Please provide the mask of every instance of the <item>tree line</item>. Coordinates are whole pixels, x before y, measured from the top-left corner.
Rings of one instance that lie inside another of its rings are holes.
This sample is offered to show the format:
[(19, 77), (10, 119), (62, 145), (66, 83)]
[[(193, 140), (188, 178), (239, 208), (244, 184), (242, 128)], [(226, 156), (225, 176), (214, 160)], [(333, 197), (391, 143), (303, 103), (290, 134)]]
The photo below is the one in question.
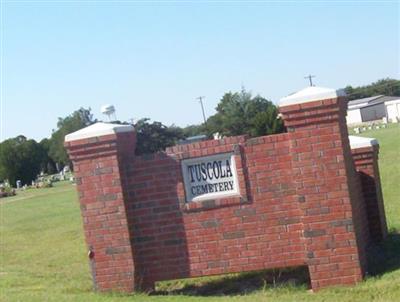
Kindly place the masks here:
[[(211, 139), (216, 132), (221, 136), (231, 136), (247, 134), (252, 137), (280, 133), (284, 131), (284, 125), (278, 117), (277, 107), (270, 101), (259, 95), (254, 96), (243, 88), (241, 91), (225, 93), (216, 107), (216, 113), (208, 118), (203, 124), (180, 127), (174, 125), (168, 126), (156, 121), (152, 121), (148, 118), (142, 118), (133, 124), (137, 133), (137, 146), (135, 151), (136, 155), (157, 152), (175, 144), (179, 141), (192, 136), (205, 135)], [(53, 131), (49, 139), (45, 138), (39, 142), (22, 136), (6, 140), (0, 144), (0, 182), (8, 180), (13, 186), (18, 179), (24, 184), (29, 184), (41, 172), (51, 174), (59, 172), (62, 167), (71, 164), (64, 146), (64, 139), (66, 135), (97, 122), (93, 117), (90, 109), (80, 108), (64, 118), (58, 118), (57, 129)], [(358, 87), (349, 86), (345, 88), (350, 100), (365, 97), (382, 94), (400, 96), (400, 81), (392, 79), (383, 79), (369, 85)]]
[(393, 96), (400, 96), (400, 81), (395, 79), (388, 78), (382, 79), (368, 85), (356, 87), (348, 86), (345, 89), (346, 94), (349, 101), (352, 100), (364, 98), (374, 96), (380, 95)]
[(11, 185), (15, 185), (16, 181), (19, 180), (24, 184), (30, 184), (31, 181), (36, 179), (36, 176), (42, 171), (49, 174), (53, 174), (57, 172), (64, 166), (70, 164), (66, 151), (63, 145), (65, 135), (71, 133), (87, 126), (95, 122), (91, 113), (90, 109), (80, 108), (67, 117), (58, 119), (57, 126), (57, 130), (53, 131), (50, 139), (42, 139), (39, 143), (32, 139), (28, 139), (22, 135), (3, 141), (0, 145), (0, 182), (8, 180)]

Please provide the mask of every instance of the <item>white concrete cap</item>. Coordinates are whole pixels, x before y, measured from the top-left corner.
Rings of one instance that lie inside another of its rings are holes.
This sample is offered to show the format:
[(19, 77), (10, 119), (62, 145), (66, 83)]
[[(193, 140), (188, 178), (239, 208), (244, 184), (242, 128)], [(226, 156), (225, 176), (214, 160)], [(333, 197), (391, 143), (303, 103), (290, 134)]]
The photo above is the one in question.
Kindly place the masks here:
[(377, 139), (373, 138), (369, 138), (356, 136), (349, 136), (349, 140), (351, 149), (355, 149), (359, 148), (368, 147), (379, 144)]
[(291, 105), (304, 103), (321, 100), (328, 99), (336, 98), (340, 96), (345, 96), (345, 93), (343, 89), (338, 90), (327, 88), (320, 87), (310, 86), (290, 95), (280, 99), (279, 106), (281, 107)]
[(99, 122), (85, 128), (69, 134), (65, 136), (65, 142), (68, 142), (82, 139), (102, 136), (119, 133), (125, 132), (129, 132), (134, 131), (134, 127), (130, 125), (125, 125), (106, 123)]

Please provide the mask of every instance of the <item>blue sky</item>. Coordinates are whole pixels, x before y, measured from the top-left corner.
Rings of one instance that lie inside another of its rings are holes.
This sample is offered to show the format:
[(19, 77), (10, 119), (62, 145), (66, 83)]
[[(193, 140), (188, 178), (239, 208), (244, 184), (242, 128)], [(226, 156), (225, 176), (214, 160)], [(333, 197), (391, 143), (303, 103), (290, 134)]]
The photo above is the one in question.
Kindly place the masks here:
[(363, 85), (384, 77), (400, 78), (400, 64), (399, 1), (286, 1), (281, 2), (261, 1), (218, 1), (181, 1), (164, 2), (128, 1), (105, 2), (35, 1), (2, 1), (2, 41), (3, 42), (1, 140), (21, 134), (38, 140), (51, 135), (51, 130), (56, 128), (57, 117), (64, 117), (80, 107), (91, 107), (96, 118), (103, 118), (99, 106), (109, 103), (116, 105), (118, 120), (147, 117), (168, 125), (173, 123), (180, 126), (202, 122), (202, 117), (199, 104), (194, 98), (203, 95), (207, 116), (213, 114), (216, 105), (226, 91), (239, 91), (242, 85), (255, 94), (259, 94), (276, 102), (283, 96), (305, 87), (308, 83), (303, 77), (310, 73), (317, 76), (314, 80), (317, 86), (340, 88), (348, 85)]

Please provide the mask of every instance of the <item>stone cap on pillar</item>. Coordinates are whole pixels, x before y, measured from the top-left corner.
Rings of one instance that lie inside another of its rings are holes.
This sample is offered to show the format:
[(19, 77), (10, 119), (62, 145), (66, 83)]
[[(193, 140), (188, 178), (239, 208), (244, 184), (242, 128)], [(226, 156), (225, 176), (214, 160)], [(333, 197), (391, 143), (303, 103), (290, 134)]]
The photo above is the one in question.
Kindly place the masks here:
[(330, 123), (340, 123), (341, 119), (345, 116), (345, 106), (348, 104), (344, 101), (345, 93), (343, 90), (311, 86), (303, 89), (299, 91), (281, 99), (279, 103), (279, 112), (280, 112), (285, 125), (289, 132), (297, 131), (294, 129), (304, 129), (310, 126), (315, 128), (315, 125)]
[(135, 128), (131, 125), (125, 125), (108, 123), (98, 122), (94, 124), (65, 136), (65, 143), (69, 142), (79, 140), (109, 135), (120, 133), (129, 132), (133, 132)]
[(356, 149), (360, 148), (371, 147), (377, 145), (379, 145), (378, 140), (374, 138), (370, 138), (357, 136), (351, 136), (350, 134), (349, 139), (351, 149)]
[(289, 106), (293, 105), (300, 104), (317, 101), (321, 100), (332, 99), (340, 97), (346, 96), (345, 91), (342, 89), (338, 90), (329, 88), (318, 87), (314, 86), (310, 86), (280, 99), (279, 103), (279, 107)]
[(107, 157), (122, 152), (128, 154), (134, 154), (136, 141), (135, 136), (134, 127), (130, 125), (115, 124), (99, 122), (65, 136), (64, 146), (66, 147), (70, 159), (74, 162), (90, 158), (94, 158)]

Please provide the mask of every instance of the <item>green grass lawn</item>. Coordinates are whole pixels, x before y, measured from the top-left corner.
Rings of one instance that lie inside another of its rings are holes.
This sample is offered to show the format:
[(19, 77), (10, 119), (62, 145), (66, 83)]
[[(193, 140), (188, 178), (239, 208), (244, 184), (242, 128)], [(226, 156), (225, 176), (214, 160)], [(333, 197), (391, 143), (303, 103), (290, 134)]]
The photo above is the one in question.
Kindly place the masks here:
[[(335, 301), (400, 301), (400, 235), (398, 231), (400, 227), (400, 125), (394, 125), (387, 129), (365, 132), (363, 136), (378, 138), (381, 146), (380, 157), (380, 170), (388, 224), (392, 234), (382, 246), (375, 249), (371, 258), (372, 268), (374, 275), (354, 287), (342, 287), (326, 289), (316, 293), (309, 292), (305, 283), (288, 282), (283, 284), (264, 281), (265, 276), (276, 275), (271, 273), (236, 275), (225, 277), (215, 277), (181, 281), (165, 282), (159, 285), (158, 290), (170, 295), (149, 295), (139, 294), (133, 295), (101, 294), (93, 292), (88, 264), (78, 201), (75, 187), (66, 182), (57, 183), (54, 188), (31, 190), (21, 192), (15, 197), (0, 199), (1, 212), (0, 271), (0, 301), (159, 301)], [(230, 296), (221, 296), (222, 289), (226, 289)]]

